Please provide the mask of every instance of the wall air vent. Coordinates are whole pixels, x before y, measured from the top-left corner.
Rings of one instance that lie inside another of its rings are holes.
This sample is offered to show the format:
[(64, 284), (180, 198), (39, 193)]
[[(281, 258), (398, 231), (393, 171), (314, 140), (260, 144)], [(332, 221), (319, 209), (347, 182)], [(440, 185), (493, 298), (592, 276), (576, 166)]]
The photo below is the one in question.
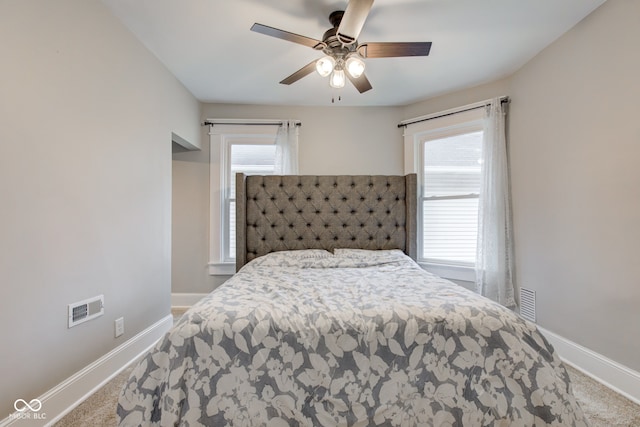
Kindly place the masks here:
[(531, 289), (520, 287), (520, 313), (521, 317), (532, 322), (536, 323), (536, 292)]
[(104, 314), (104, 295), (100, 295), (95, 297), (71, 304), (68, 305), (68, 329), (82, 323), (100, 316)]

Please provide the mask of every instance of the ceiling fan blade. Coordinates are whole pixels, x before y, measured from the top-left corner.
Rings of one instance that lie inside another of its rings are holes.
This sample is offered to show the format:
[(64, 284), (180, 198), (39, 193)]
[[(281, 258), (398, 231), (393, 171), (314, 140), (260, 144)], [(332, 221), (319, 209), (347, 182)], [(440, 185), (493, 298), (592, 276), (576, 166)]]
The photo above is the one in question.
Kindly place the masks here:
[(363, 73), (360, 77), (356, 78), (352, 78), (347, 71), (346, 75), (359, 92), (362, 93), (372, 89), (372, 87), (366, 76)]
[(274, 37), (307, 46), (317, 50), (322, 50), (326, 45), (322, 41), (303, 36), (257, 23), (253, 23), (255, 24), (251, 27), (251, 31)]
[(336, 34), (341, 43), (347, 44), (351, 44), (356, 41), (368, 16), (374, 0), (350, 0), (344, 13)]
[(401, 57), (414, 56), (428, 56), (433, 42), (372, 42), (370, 43), (364, 43), (359, 46), (357, 50), (359, 54), (365, 58)]
[(279, 83), (282, 84), (289, 85), (312, 73), (316, 68), (316, 60), (315, 60), (300, 69), (284, 79)]

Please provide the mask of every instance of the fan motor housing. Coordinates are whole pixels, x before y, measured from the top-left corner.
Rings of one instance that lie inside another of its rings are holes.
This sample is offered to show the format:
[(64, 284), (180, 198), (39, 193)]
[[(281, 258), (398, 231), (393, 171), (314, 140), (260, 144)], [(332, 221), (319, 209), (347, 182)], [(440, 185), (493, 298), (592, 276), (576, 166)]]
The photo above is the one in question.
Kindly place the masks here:
[(322, 40), (326, 46), (323, 50), (324, 53), (328, 55), (332, 55), (336, 57), (344, 57), (351, 52), (355, 51), (357, 46), (357, 41), (354, 43), (349, 45), (345, 45), (338, 39), (337, 34), (338, 28), (344, 14), (344, 11), (334, 11), (329, 16), (329, 20), (333, 26), (324, 33)]

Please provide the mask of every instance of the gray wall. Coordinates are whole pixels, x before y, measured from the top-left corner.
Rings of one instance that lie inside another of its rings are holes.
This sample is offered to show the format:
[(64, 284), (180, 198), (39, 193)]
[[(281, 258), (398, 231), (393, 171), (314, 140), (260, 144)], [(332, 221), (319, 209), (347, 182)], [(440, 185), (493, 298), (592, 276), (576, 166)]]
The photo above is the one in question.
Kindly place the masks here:
[(614, 0), (607, 2), (526, 65), (511, 78), (511, 169), (516, 247), (516, 278), (519, 285), (537, 290), (537, 317), (541, 326), (640, 372), (640, 264), (637, 259), (640, 252), (640, 122), (638, 118), (640, 94), (640, 48), (640, 3), (636, 0)]
[(172, 230), (171, 289), (172, 293), (208, 293), (224, 282), (227, 277), (217, 277), (208, 275), (209, 249), (209, 142), (203, 131), (201, 151), (174, 152), (172, 164), (173, 181), (172, 200)]
[(278, 119), (286, 118), (302, 120), (302, 125), (299, 131), (299, 168), (301, 174), (386, 174), (403, 173), (402, 141), (402, 131), (396, 127), (401, 117), (397, 107), (371, 107), (365, 108), (330, 106), (326, 107), (292, 107), (218, 104), (204, 104), (203, 109), (203, 118)]
[[(199, 144), (199, 102), (96, 0), (58, 0), (54, 2), (22, 0), (0, 2), (0, 57), (2, 61), (0, 85), (0, 306), (1, 361), (0, 414), (10, 414), (14, 400), (35, 398), (170, 313), (171, 133)], [(106, 315), (67, 330), (67, 304), (104, 293)], [(125, 335), (114, 339), (114, 318), (125, 317)]]

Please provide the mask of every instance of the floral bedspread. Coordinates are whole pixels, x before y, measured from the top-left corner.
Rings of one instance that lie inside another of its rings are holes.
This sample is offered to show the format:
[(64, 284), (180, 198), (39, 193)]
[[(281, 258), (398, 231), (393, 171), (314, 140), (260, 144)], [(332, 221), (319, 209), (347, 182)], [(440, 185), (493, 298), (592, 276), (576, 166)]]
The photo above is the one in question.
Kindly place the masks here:
[(584, 416), (571, 391), (568, 374), (552, 348), (534, 325), (499, 305), (425, 271), (399, 251), (337, 250), (333, 253), (317, 250), (278, 252), (253, 260), (233, 277), (189, 310), (133, 371), (119, 397), (117, 413), (120, 426), (354, 426), (587, 426)]

